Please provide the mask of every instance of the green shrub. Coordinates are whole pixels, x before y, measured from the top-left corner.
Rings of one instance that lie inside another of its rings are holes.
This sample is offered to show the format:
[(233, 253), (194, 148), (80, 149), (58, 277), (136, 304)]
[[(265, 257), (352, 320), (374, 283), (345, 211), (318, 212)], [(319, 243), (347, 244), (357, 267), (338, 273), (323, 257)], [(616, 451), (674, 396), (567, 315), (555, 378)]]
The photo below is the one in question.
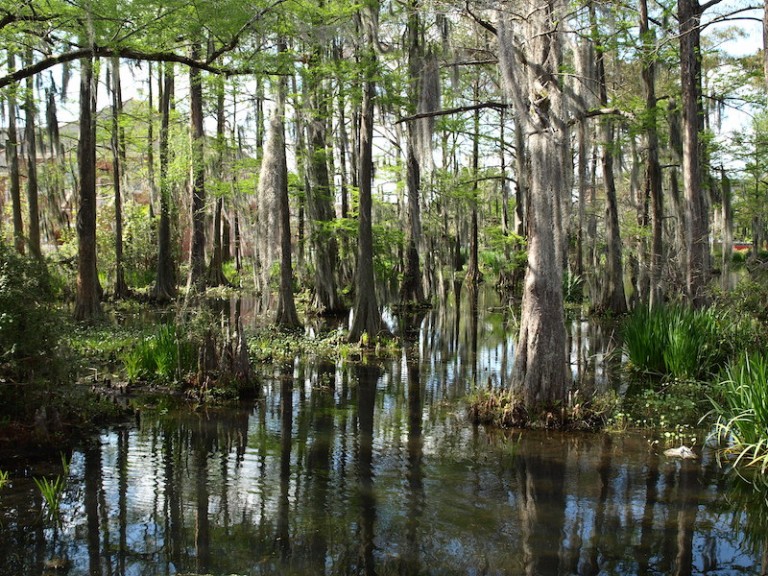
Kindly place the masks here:
[(34, 372), (39, 375), (50, 370), (58, 341), (57, 316), (54, 306), (55, 291), (52, 279), (44, 262), (37, 259), (20, 255), (10, 246), (0, 240), (0, 374), (16, 378), (24, 378)]
[(726, 370), (726, 379), (722, 382), (718, 397), (712, 399), (714, 411), (718, 418), (717, 430), (720, 438), (727, 441), (727, 451), (736, 455), (736, 463), (743, 462), (760, 466), (763, 473), (768, 469), (768, 358), (762, 354), (745, 355), (728, 366)]

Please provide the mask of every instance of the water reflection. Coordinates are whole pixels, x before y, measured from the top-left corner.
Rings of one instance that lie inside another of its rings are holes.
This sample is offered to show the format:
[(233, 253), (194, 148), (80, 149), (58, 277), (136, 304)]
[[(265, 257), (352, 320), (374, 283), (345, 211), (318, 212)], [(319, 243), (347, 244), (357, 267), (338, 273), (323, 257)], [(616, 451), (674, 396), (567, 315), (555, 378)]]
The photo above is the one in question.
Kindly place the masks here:
[[(31, 477), (56, 470), (12, 470), (12, 485), (0, 492), (0, 575), (41, 574), (51, 557), (67, 557), (71, 575), (272, 574), (501, 574), (558, 575), (755, 574), (766, 568), (768, 486), (726, 475), (709, 452), (696, 461), (672, 461), (660, 455), (643, 435), (590, 435), (532, 432), (503, 434), (468, 425), (459, 402), (474, 385), (506, 386), (514, 353), (514, 317), (490, 291), (465, 291), (458, 304), (399, 319), (398, 329), (409, 336), (400, 356), (384, 362), (355, 365), (295, 362), (264, 376), (262, 399), (236, 408), (189, 411), (167, 405), (143, 414), (139, 424), (105, 432), (88, 448), (74, 453), (58, 529), (40, 522), (44, 505)], [(596, 326), (575, 320), (568, 336), (574, 377), (581, 392), (603, 391), (616, 384), (618, 339), (611, 326)]]
[(569, 435), (532, 432), (503, 435), (468, 426), (446, 399), (452, 391), (427, 375), (417, 342), (405, 349), (402, 358), (383, 365), (289, 367), (268, 383), (264, 399), (251, 407), (193, 413), (169, 411), (143, 417), (140, 427), (107, 431), (88, 449), (74, 454), (57, 537), (39, 522), (42, 505), (29, 478), (17, 476), (1, 496), (0, 574), (40, 574), (47, 558), (68, 556), (71, 574), (112, 575), (198, 573), (223, 574), (756, 574), (764, 564), (766, 491), (728, 482), (717, 462), (706, 451), (700, 461), (672, 461), (656, 454), (648, 440), (638, 435)]

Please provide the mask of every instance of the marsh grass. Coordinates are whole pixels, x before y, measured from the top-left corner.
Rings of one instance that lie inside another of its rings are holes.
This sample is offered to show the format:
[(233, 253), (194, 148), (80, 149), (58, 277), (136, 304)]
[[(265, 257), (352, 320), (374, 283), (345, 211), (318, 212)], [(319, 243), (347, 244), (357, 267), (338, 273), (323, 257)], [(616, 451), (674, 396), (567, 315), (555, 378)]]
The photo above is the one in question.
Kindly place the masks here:
[(745, 464), (759, 467), (763, 474), (768, 470), (768, 358), (761, 354), (747, 354), (728, 366), (725, 372), (726, 376), (716, 397), (711, 397), (714, 412), (717, 416), (716, 433), (718, 438), (726, 444), (724, 451), (735, 459), (734, 465)]
[(639, 307), (628, 317), (623, 327), (624, 347), (633, 370), (659, 378), (709, 380), (721, 370), (737, 348), (742, 337), (749, 329), (725, 310), (718, 308), (711, 308), (696, 310), (680, 305), (670, 305), (651, 308)]
[(137, 381), (141, 380), (150, 381), (158, 380), (163, 381), (172, 381), (181, 379), (186, 374), (194, 370), (196, 358), (196, 349), (193, 342), (179, 334), (177, 328), (174, 324), (165, 324), (160, 326), (156, 332), (145, 337), (123, 354), (123, 364), (129, 381)]

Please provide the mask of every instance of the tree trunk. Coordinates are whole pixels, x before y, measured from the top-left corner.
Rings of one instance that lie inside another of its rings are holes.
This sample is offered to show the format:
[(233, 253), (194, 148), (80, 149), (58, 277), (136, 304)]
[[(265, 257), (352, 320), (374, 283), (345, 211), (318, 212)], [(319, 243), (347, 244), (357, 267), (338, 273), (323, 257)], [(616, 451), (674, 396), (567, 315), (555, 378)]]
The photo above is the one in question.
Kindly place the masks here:
[[(284, 329), (295, 329), (301, 327), (295, 305), (293, 291), (292, 242), (290, 222), (290, 212), (288, 188), (288, 177), (283, 117), (285, 113), (285, 95), (287, 88), (284, 79), (279, 79), (277, 102), (277, 110), (270, 123), (269, 144), (269, 151), (265, 151), (265, 164), (268, 157), (273, 160), (267, 168), (273, 172), (270, 181), (274, 187), (272, 191), (276, 198), (275, 202), (278, 207), (279, 217), (280, 250), (281, 254), (280, 277), (276, 323), (280, 327)], [(279, 49), (282, 53), (286, 48), (282, 40), (279, 40)]]
[(78, 265), (74, 317), (76, 321), (91, 322), (101, 316), (101, 310), (96, 262), (96, 148), (93, 109), (95, 105), (96, 93), (94, 89), (93, 64), (92, 59), (82, 59), (81, 64), (80, 103), (80, 123), (78, 153), (79, 179), (80, 186), (79, 203), (76, 226), (78, 239)]
[[(189, 261), (190, 266), (188, 281), (188, 291), (201, 290), (205, 287), (205, 176), (204, 151), (203, 101), (202, 78), (200, 70), (195, 68), (190, 68), (190, 108), (191, 130), (191, 239)], [(200, 54), (200, 45), (196, 42), (192, 44), (191, 57), (195, 60)]]
[(114, 57), (111, 64), (112, 80), (111, 90), (112, 94), (112, 125), (111, 144), (113, 159), (112, 165), (113, 169), (114, 202), (115, 222), (115, 279), (114, 294), (116, 299), (121, 299), (128, 295), (128, 288), (125, 280), (123, 254), (123, 233), (122, 196), (121, 192), (122, 184), (122, 172), (121, 151), (123, 144), (121, 137), (120, 118), (122, 111), (122, 99), (119, 66), (119, 59)]
[(696, 307), (702, 306), (706, 300), (705, 291), (709, 273), (709, 230), (708, 217), (701, 175), (701, 145), (699, 137), (701, 88), (700, 35), (701, 8), (696, 0), (678, 0), (678, 14), (680, 25), (680, 45), (683, 124), (683, 154), (682, 161), (683, 183), (686, 206), (687, 228), (685, 234), (687, 252), (686, 267), (686, 288), (687, 296), (692, 305)]
[[(478, 183), (479, 165), (480, 112), (477, 108), (474, 112), (473, 125), (472, 178), (473, 176), (471, 203), (470, 237), (469, 256), (466, 277), (466, 282), (472, 286), (477, 287), (482, 280), (482, 276), (479, 269), (479, 241), (478, 218), (478, 201), (479, 187)], [(477, 101), (479, 97), (479, 81), (476, 81), (474, 88), (475, 100)]]
[(373, 340), (378, 336), (381, 329), (381, 317), (378, 306), (375, 288), (373, 261), (372, 212), (373, 159), (373, 137), (375, 84), (372, 78), (377, 67), (377, 60), (375, 55), (372, 30), (366, 30), (367, 44), (363, 67), (366, 75), (363, 84), (361, 114), (359, 131), (359, 178), (358, 265), (353, 320), (349, 336), (350, 342), (359, 342), (366, 335)]
[[(602, 144), (603, 148), (601, 161), (606, 199), (606, 241), (607, 245), (606, 266), (599, 307), (603, 311), (618, 315), (625, 313), (627, 308), (623, 279), (622, 248), (619, 225), (618, 206), (614, 170), (613, 140), (615, 136), (611, 117), (602, 118)], [(596, 61), (600, 104), (605, 108), (608, 104), (606, 75), (605, 68), (605, 51), (598, 31), (594, 3), (590, 3), (590, 17), (592, 32), (596, 42)]]
[[(222, 217), (224, 198), (220, 191), (215, 199), (214, 218), (212, 236), (212, 251), (207, 274), (207, 285), (212, 286), (219, 286), (228, 285), (223, 269), (222, 224)], [(225, 135), (224, 85), (223, 79), (219, 78), (217, 82), (217, 128), (216, 137), (218, 176), (221, 182), (224, 178), (224, 170), (226, 146)]]
[(309, 116), (307, 120), (307, 138), (308, 156), (306, 160), (307, 186), (306, 203), (311, 233), (311, 244), (314, 257), (314, 306), (323, 313), (330, 314), (341, 312), (344, 306), (338, 293), (336, 275), (338, 268), (338, 247), (335, 235), (331, 229), (335, 216), (333, 204), (334, 192), (328, 169), (328, 144), (326, 134), (326, 124), (329, 114), (322, 82), (318, 77), (322, 64), (319, 49), (315, 49), (306, 81)]
[(650, 30), (647, 4), (647, 0), (639, 0), (640, 24), (640, 33), (643, 44), (643, 61), (642, 76), (646, 102), (646, 115), (645, 132), (647, 148), (645, 182), (645, 196), (650, 197), (652, 234), (650, 262), (650, 286), (649, 303), (651, 307), (662, 304), (664, 295), (662, 280), (663, 237), (663, 198), (661, 166), (659, 160), (658, 123), (657, 100), (655, 90), (655, 34)]
[[(28, 224), (28, 243), (31, 254), (39, 258), (42, 256), (41, 247), (39, 211), (38, 203), (37, 154), (36, 129), (36, 107), (34, 95), (34, 79), (31, 75), (26, 82), (26, 91), (24, 107), (26, 120), (25, 135), (27, 158), (27, 184)], [(31, 48), (26, 55), (26, 66), (32, 65), (33, 60)]]
[(721, 167), (722, 213), (722, 224), (723, 228), (721, 269), (722, 284), (723, 290), (726, 291), (730, 289), (729, 279), (733, 245), (733, 220), (731, 183), (726, 174), (725, 169)]
[[(525, 277), (519, 337), (515, 351), (512, 387), (530, 411), (552, 407), (565, 401), (568, 385), (562, 283), (562, 264), (556, 229), (561, 225), (556, 220), (560, 202), (559, 195), (571, 191), (559, 189), (565, 180), (562, 148), (569, 140), (558, 79), (561, 44), (557, 23), (564, 18), (565, 4), (560, 0), (548, 0), (543, 9), (536, 0), (527, 0), (522, 12), (530, 15), (524, 22), (512, 22), (512, 15), (502, 11), (499, 28), (500, 61), (506, 89), (514, 102), (517, 119), (526, 134), (530, 161), (530, 208), (528, 212), (528, 265)], [(528, 39), (526, 45), (518, 46), (514, 28), (522, 28), (521, 36)]]
[(768, 86), (768, 0), (764, 0), (764, 7), (762, 27), (763, 43), (763, 63), (764, 81), (767, 88)]
[(408, 222), (406, 230), (405, 261), (402, 283), (400, 289), (400, 301), (421, 304), (425, 302), (420, 269), (420, 260), (418, 248), (421, 234), (419, 197), (420, 183), (421, 178), (419, 164), (414, 147), (413, 134), (413, 127), (409, 125), (408, 130), (409, 134), (408, 139), (406, 169)]
[[(409, 122), (407, 128), (406, 176), (407, 210), (408, 215), (405, 244), (405, 262), (400, 293), (401, 302), (423, 303), (425, 301), (420, 266), (419, 245), (421, 238), (420, 193), (421, 185), (421, 170), (419, 153), (424, 149), (425, 145), (421, 140), (431, 139), (431, 134), (421, 135), (415, 123)], [(420, 39), (419, 0), (411, 0), (408, 7), (407, 28), (406, 37), (408, 56), (409, 90), (410, 97), (407, 112), (412, 115), (416, 110), (415, 103), (420, 99), (421, 85), (420, 78), (422, 69), (425, 65)]]
[(280, 283), (276, 320), (278, 326), (285, 329), (294, 329), (301, 326), (295, 306), (293, 291), (293, 274), (291, 253), (292, 249), (291, 238), (287, 167), (286, 160), (283, 122), (276, 115), (272, 120), (270, 127), (270, 139), (274, 148), (275, 165), (271, 168), (279, 172), (275, 174), (274, 183), (277, 186), (273, 192), (277, 197), (277, 202), (279, 209), (280, 243), (281, 252)]
[[(21, 200), (20, 170), (19, 157), (19, 142), (17, 124), (17, 103), (16, 96), (17, 84), (11, 84), (8, 90), (7, 102), (8, 112), (8, 137), (6, 146), (9, 171), (9, 184), (12, 207), (13, 230), (14, 244), (20, 255), (25, 253), (25, 244)], [(7, 50), (8, 65), (9, 74), (15, 71), (15, 56), (12, 50)]]
[(163, 69), (163, 89), (160, 96), (160, 107), (161, 121), (159, 147), (160, 197), (160, 217), (158, 239), (158, 254), (156, 280), (152, 295), (153, 299), (159, 302), (166, 302), (172, 300), (176, 295), (176, 276), (171, 244), (171, 185), (169, 179), (170, 148), (169, 141), (171, 103), (174, 95), (174, 72), (172, 63), (165, 63)]
[(153, 66), (151, 62), (148, 62), (148, 86), (147, 105), (148, 109), (147, 122), (147, 146), (146, 150), (147, 172), (147, 177), (149, 181), (150, 193), (150, 211), (151, 215), (154, 206), (157, 200), (157, 185), (155, 169), (155, 142), (154, 127), (155, 123), (154, 104), (153, 77)]

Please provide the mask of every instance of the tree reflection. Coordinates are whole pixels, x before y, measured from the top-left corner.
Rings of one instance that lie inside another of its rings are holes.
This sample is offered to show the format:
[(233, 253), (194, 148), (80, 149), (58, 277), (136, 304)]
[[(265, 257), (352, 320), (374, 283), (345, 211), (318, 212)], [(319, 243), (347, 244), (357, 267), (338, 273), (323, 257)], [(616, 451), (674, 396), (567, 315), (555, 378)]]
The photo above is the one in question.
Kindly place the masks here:
[(373, 458), (373, 450), (374, 410), (377, 384), (381, 371), (378, 366), (363, 364), (358, 364), (355, 369), (358, 382), (358, 442), (357, 453), (358, 493), (360, 505), (360, 546), (358, 562), (360, 573), (370, 576), (375, 574), (374, 551), (374, 527), (376, 519), (376, 497), (374, 491)]

